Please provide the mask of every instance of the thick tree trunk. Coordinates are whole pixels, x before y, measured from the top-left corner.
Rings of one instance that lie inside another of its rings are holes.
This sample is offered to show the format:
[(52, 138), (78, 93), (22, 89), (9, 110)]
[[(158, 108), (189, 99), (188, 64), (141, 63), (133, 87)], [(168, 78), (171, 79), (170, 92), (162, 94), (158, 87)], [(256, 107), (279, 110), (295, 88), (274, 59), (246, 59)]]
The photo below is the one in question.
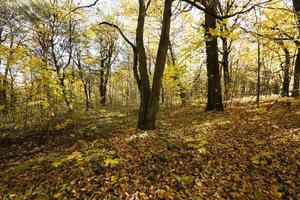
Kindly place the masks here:
[(146, 126), (147, 129), (155, 129), (156, 127), (156, 121), (158, 113), (159, 107), (159, 100), (163, 76), (166, 62), (166, 58), (168, 49), (170, 30), (171, 23), (172, 9), (172, 4), (173, 0), (165, 0), (163, 19), (162, 25), (162, 29), (160, 37), (159, 45), (157, 53), (153, 81), (151, 95), (148, 107)]
[(299, 87), (300, 83), (300, 48), (298, 48), (298, 51), (295, 64), (294, 73), (294, 78), (293, 93), (292, 92), (293, 97), (299, 97), (300, 95), (300, 91)]
[(107, 57), (103, 60), (101, 62), (100, 80), (100, 102), (102, 106), (106, 106), (107, 98), (107, 89), (108, 81), (110, 76), (112, 63), (113, 63), (112, 60), (114, 45), (114, 43), (112, 43), (112, 44), (109, 48)]
[(290, 54), (288, 50), (289, 49), (284, 48), (283, 51), (284, 49), (285, 58), (285, 62), (283, 70), (284, 74), (283, 78), (283, 82), (282, 95), (284, 98), (285, 96), (289, 96), (289, 92), (290, 78)]
[(150, 96), (150, 85), (147, 66), (147, 61), (143, 38), (144, 40), (144, 26), (145, 22), (146, 10), (145, 1), (143, 0), (139, 0), (139, 11), (137, 28), (136, 33), (137, 54), (138, 60), (138, 69), (140, 77), (140, 103), (138, 121), (138, 127), (141, 129), (147, 129), (146, 120), (147, 122), (147, 108)]
[(144, 29), (145, 16), (146, 12), (144, 0), (139, 0), (139, 6), (140, 4), (139, 13), (138, 23), (137, 30), (137, 49), (139, 61), (139, 70), (141, 83), (140, 86), (140, 96), (141, 98), (139, 114), (138, 126), (140, 129), (147, 130), (156, 129), (156, 121), (158, 113), (159, 108), (159, 104), (160, 94), (162, 83), (162, 79), (165, 67), (169, 41), (169, 37), (171, 20), (171, 12), (172, 4), (173, 0), (165, 0), (163, 16), (162, 28), (156, 59), (156, 61), (153, 78), (152, 88), (150, 88), (149, 78), (147, 70), (147, 65), (146, 56), (143, 39)]
[[(299, 48), (300, 44), (299, 37), (297, 43), (298, 48), (298, 52), (295, 64), (294, 77), (293, 95), (295, 97), (299, 97), (300, 95), (299, 87), (300, 81), (300, 46)], [(298, 23), (298, 30), (300, 34), (300, 0), (293, 0), (293, 5), (296, 16)]]
[(206, 42), (207, 66), (208, 85), (207, 92), (207, 103), (206, 110), (211, 111), (223, 111), (224, 109), (222, 101), (220, 73), (218, 57), (218, 46), (217, 37), (211, 34), (210, 32), (211, 30), (216, 28), (217, 20), (215, 16), (208, 14), (211, 13), (215, 15), (218, 13), (216, 11), (217, 3), (215, 0), (211, 0), (207, 2), (206, 1), (205, 6), (209, 13), (205, 13), (205, 35), (207, 39)]

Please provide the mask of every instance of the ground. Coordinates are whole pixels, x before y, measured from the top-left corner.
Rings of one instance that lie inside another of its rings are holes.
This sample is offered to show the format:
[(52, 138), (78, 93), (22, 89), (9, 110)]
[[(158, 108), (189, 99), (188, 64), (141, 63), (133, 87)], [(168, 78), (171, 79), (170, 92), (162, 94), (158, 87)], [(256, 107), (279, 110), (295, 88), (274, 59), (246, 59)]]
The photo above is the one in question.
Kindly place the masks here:
[(76, 116), (61, 116), (47, 123), (47, 127), (34, 127), (25, 129), (13, 130), (7, 129), (2, 131), (0, 138), (0, 199), (184, 199), (300, 199), (300, 100), (289, 99), (281, 101), (264, 102), (259, 110), (251, 105), (236, 105), (231, 108), (227, 108), (225, 112), (205, 112), (202, 107), (196, 106), (162, 108), (157, 131), (141, 131), (135, 128), (136, 120), (136, 112), (123, 109), (116, 111), (107, 110), (93, 111)]

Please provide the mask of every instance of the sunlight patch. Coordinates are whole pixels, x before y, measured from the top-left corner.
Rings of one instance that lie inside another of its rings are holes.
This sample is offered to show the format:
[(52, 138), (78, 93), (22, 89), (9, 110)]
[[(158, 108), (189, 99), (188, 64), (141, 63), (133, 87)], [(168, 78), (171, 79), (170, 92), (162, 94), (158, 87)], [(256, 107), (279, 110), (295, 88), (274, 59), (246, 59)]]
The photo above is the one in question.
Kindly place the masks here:
[(143, 139), (141, 138), (145, 138), (149, 136), (149, 132), (145, 131), (146, 132), (136, 134), (131, 136), (131, 137), (126, 140), (129, 141), (139, 138)]

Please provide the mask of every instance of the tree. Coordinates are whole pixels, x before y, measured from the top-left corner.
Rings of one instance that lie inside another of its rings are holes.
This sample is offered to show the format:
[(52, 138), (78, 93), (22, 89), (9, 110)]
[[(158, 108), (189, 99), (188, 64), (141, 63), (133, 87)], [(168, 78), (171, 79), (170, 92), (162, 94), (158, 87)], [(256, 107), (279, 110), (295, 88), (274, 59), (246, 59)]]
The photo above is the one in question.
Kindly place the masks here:
[[(295, 63), (294, 76), (294, 81), (293, 92), (292, 92), (294, 97), (299, 97), (300, 95), (300, 91), (299, 87), (300, 83), (300, 43), (298, 39), (296, 43), (298, 50), (298, 51)], [(298, 30), (300, 34), (300, 0), (293, 0), (293, 5), (297, 21), (298, 25)]]
[(107, 97), (107, 90), (108, 80), (110, 76), (112, 66), (115, 61), (117, 56), (118, 56), (118, 50), (116, 46), (117, 38), (115, 31), (111, 30), (107, 30), (103, 29), (104, 30), (99, 30), (96, 32), (97, 38), (96, 36), (96, 41), (97, 47), (99, 54), (100, 69), (99, 72), (100, 83), (99, 88), (100, 99), (100, 103), (103, 107), (104, 106), (106, 105)]
[[(3, 53), (6, 49), (3, 45), (4, 42), (8, 39), (9, 33), (8, 33), (4, 30), (8, 27), (13, 15), (12, 14), (9, 10), (8, 7), (7, 3), (2, 3), (0, 9), (0, 48)], [(5, 67), (3, 75), (0, 70), (0, 111), (3, 112), (7, 112), (7, 93), (8, 71), (8, 67)], [(0, 63), (0, 67), (2, 67), (4, 65), (3, 60), (4, 60), (4, 56), (1, 52)]]
[[(207, 65), (208, 86), (207, 89), (207, 103), (206, 110), (211, 111), (223, 111), (224, 109), (222, 99), (221, 82), (220, 73), (218, 53), (218, 44), (217, 37), (211, 32), (216, 29), (217, 25), (217, 18), (214, 16), (217, 15), (217, 8), (218, 2), (215, 0), (211, 0), (204, 3), (205, 8), (208, 12), (205, 13), (205, 31), (206, 43)], [(213, 15), (209, 14), (212, 13)]]
[(144, 32), (146, 12), (151, 2), (149, 0), (147, 5), (144, 0), (139, 0), (139, 5), (138, 18), (136, 32), (136, 46), (128, 40), (120, 28), (115, 25), (106, 22), (102, 23), (109, 25), (117, 29), (121, 34), (128, 44), (129, 43), (133, 50), (134, 58), (134, 64), (133, 68), (137, 84), (139, 89), (140, 95), (140, 101), (138, 121), (138, 128), (145, 130), (150, 130), (156, 128), (156, 123), (159, 107), (159, 100), (161, 89), (162, 82), (162, 78), (164, 73), (169, 42), (172, 11), (172, 4), (173, 0), (164, 0), (164, 7), (162, 25), (158, 48), (156, 57), (156, 61), (154, 71), (152, 83), (152, 87), (150, 86), (150, 82), (147, 61), (147, 57), (144, 42)]
[(36, 50), (36, 52), (47, 65), (54, 68), (47, 70), (52, 70), (56, 73), (58, 85), (60, 86), (64, 99), (69, 111), (72, 112), (74, 108), (73, 104), (72, 95), (71, 91), (67, 85), (66, 81), (67, 77), (67, 72), (68, 68), (72, 65), (72, 59), (74, 46), (73, 43), (74, 32), (76, 25), (74, 17), (70, 14), (65, 12), (74, 10), (73, 9), (72, 1), (67, 1), (67, 3), (61, 6), (57, 1), (49, 2), (45, 1), (39, 2), (31, 1), (26, 10), (24, 9), (25, 14), (32, 25), (34, 30), (35, 40), (39, 46)]

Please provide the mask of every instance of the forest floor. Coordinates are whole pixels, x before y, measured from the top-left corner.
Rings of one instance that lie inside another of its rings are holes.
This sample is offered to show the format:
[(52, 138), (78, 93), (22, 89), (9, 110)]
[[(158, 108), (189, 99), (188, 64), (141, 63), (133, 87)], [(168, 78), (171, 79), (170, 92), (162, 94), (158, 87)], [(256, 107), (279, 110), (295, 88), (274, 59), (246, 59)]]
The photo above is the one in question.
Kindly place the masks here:
[(237, 105), (225, 112), (204, 112), (203, 108), (194, 106), (168, 109), (164, 108), (161, 113), (157, 130), (151, 131), (141, 131), (136, 129), (136, 113), (125, 111), (92, 111), (75, 120), (67, 116), (59, 118), (53, 121), (52, 131), (39, 126), (34, 129), (12, 131), (8, 129), (0, 133), (0, 199), (139, 199), (296, 199), (300, 199), (300, 100), (287, 99), (277, 102), (264, 102), (260, 109), (253, 108), (246, 108), (242, 105)]

